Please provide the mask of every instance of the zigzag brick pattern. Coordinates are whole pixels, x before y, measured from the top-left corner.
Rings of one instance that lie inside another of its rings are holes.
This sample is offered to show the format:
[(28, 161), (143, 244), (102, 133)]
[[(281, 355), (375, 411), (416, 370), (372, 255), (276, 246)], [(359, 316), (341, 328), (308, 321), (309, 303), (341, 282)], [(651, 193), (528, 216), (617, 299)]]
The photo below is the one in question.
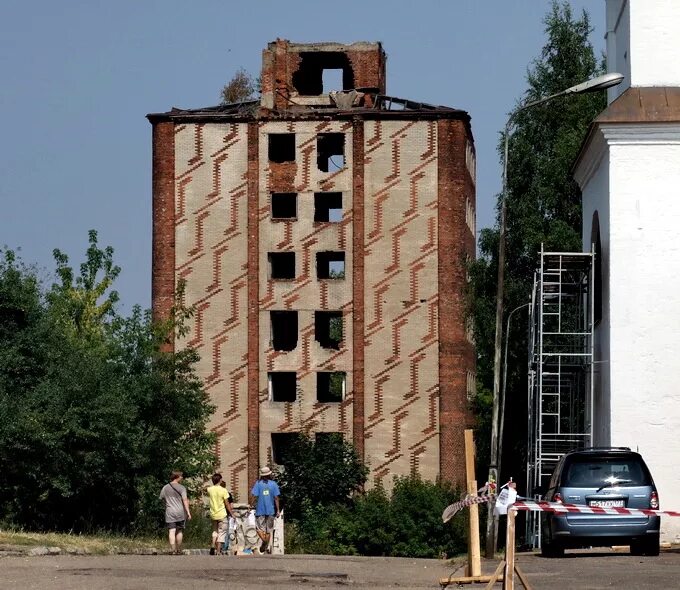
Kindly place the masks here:
[(390, 488), (393, 476), (417, 472), (425, 478), (434, 479), (439, 475), (438, 406), (438, 295), (437, 222), (437, 126), (435, 121), (366, 121), (365, 126), (365, 299), (366, 329), (365, 342), (365, 459), (370, 469), (372, 482), (381, 481)]
[(247, 456), (247, 288), (246, 273), (247, 235), (246, 179), (247, 163), (247, 124), (196, 124), (178, 125), (175, 129), (175, 200), (176, 276), (186, 279), (185, 304), (197, 306), (188, 337), (176, 343), (179, 347), (190, 345), (198, 349), (200, 359), (197, 369), (216, 408), (209, 426), (218, 436), (216, 451), (222, 469), (232, 488), (242, 500), (247, 497), (249, 483), (246, 478)]

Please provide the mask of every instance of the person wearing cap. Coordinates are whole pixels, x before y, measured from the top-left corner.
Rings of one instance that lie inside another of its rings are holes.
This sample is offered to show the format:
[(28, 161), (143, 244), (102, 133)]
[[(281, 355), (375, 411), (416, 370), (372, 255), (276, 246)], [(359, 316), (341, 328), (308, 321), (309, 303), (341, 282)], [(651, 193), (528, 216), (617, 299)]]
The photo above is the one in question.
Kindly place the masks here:
[(262, 541), (260, 550), (265, 553), (271, 553), (271, 548), (270, 544), (275, 518), (278, 518), (280, 512), (279, 501), (280, 492), (277, 483), (271, 479), (272, 472), (270, 468), (265, 466), (260, 469), (260, 477), (251, 490), (251, 495), (254, 497), (257, 534)]

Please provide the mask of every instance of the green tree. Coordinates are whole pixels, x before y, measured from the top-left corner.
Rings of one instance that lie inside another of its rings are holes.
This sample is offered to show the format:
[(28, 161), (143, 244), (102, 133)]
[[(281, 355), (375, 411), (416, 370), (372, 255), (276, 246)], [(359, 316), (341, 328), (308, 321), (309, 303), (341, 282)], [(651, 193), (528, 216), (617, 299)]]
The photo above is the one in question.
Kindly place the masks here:
[(345, 440), (340, 433), (317, 435), (316, 441), (304, 434), (296, 438), (287, 450), (282, 460), (284, 468), (278, 478), (287, 519), (298, 520), (306, 509), (338, 503), (345, 503), (349, 501), (351, 494), (361, 489), (366, 481), (368, 471), (357, 455), (352, 445)]
[[(548, 251), (581, 251), (581, 194), (570, 172), (591, 121), (606, 105), (605, 93), (599, 92), (568, 97), (520, 112), (515, 119), (515, 127), (509, 143), (505, 287), (505, 316), (514, 308), (529, 301), (541, 243)], [(602, 73), (602, 63), (597, 58), (589, 39), (592, 29), (587, 11), (575, 17), (568, 3), (554, 1), (544, 21), (547, 40), (538, 59), (533, 62), (527, 74), (528, 88), (517, 104), (535, 100), (558, 92)], [(495, 227), (481, 230), (479, 242), (479, 259), (471, 266), (472, 288), (478, 361), (479, 391), (488, 392), (493, 388), (493, 372), (498, 235), (498, 219)], [(511, 329), (508, 365), (508, 409), (506, 413), (506, 433), (513, 443), (504, 446), (504, 464), (513, 467), (518, 475), (522, 470), (526, 433), (526, 363), (527, 338), (520, 315)], [(503, 136), (498, 143), (502, 157)], [(486, 440), (490, 433), (484, 432), (479, 435)], [(482, 402), (479, 408), (487, 408), (489, 404)]]
[(242, 68), (236, 71), (232, 78), (222, 89), (221, 94), (222, 104), (231, 104), (251, 100), (255, 92), (259, 87), (259, 79), (254, 79)]
[(33, 269), (23, 266), (11, 252), (5, 252), (0, 267), (0, 474), (0, 517), (24, 526), (52, 529), (90, 530), (99, 528), (133, 530), (160, 522), (158, 491), (172, 469), (180, 468), (189, 476), (204, 476), (212, 469), (214, 440), (205, 428), (212, 407), (193, 368), (198, 355), (191, 349), (169, 354), (161, 351), (171, 329), (178, 329), (187, 311), (178, 307), (170, 321), (158, 325), (137, 306), (128, 318), (118, 315), (115, 306), (117, 297), (110, 288), (119, 271), (113, 262), (113, 249), (99, 249), (96, 232), (90, 232), (87, 257), (77, 277), (64, 254), (55, 250), (58, 282), (44, 290)]

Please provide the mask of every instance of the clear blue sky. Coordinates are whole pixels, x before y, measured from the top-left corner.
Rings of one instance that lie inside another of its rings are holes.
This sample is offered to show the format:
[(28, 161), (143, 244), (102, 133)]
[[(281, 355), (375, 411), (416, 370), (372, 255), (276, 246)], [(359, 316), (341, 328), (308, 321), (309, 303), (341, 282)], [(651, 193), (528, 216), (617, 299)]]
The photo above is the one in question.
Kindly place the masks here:
[[(525, 70), (544, 44), (543, 19), (550, 5), (549, 0), (390, 0), (330, 2), (289, 0), (285, 3), (263, 0), (249, 2), (149, 0), (72, 0), (64, 1), (4, 0), (0, 23), (0, 107), (3, 119), (0, 140), (0, 244), (20, 249), (24, 261), (40, 265), (48, 281), (53, 267), (51, 252), (56, 246), (69, 254), (75, 266), (81, 262), (87, 243), (87, 229), (98, 229), (101, 244), (113, 246), (122, 272), (117, 284), (126, 311), (135, 303), (150, 306), (151, 228), (151, 128), (144, 115), (175, 107), (193, 108), (218, 104), (220, 88), (240, 66), (257, 76), (263, 47), (278, 36), (300, 42), (325, 41), (382, 41), (388, 54), (387, 81), (388, 94), (464, 109), (471, 114), (478, 158), (478, 228), (493, 224), (495, 196), (500, 186), (500, 168), (495, 146), (507, 113), (525, 89)], [(599, 52), (604, 48), (604, 0), (570, 0), (574, 10), (589, 9), (594, 27), (593, 42)]]

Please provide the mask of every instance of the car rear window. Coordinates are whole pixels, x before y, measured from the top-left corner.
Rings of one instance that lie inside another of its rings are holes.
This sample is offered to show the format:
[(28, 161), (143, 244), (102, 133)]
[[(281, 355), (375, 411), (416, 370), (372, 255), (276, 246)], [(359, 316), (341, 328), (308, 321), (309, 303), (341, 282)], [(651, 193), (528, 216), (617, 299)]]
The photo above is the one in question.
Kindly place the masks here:
[(639, 458), (633, 457), (596, 457), (573, 457), (565, 469), (562, 480), (562, 485), (568, 487), (600, 487), (604, 485), (639, 486), (651, 485), (651, 479), (647, 468)]

